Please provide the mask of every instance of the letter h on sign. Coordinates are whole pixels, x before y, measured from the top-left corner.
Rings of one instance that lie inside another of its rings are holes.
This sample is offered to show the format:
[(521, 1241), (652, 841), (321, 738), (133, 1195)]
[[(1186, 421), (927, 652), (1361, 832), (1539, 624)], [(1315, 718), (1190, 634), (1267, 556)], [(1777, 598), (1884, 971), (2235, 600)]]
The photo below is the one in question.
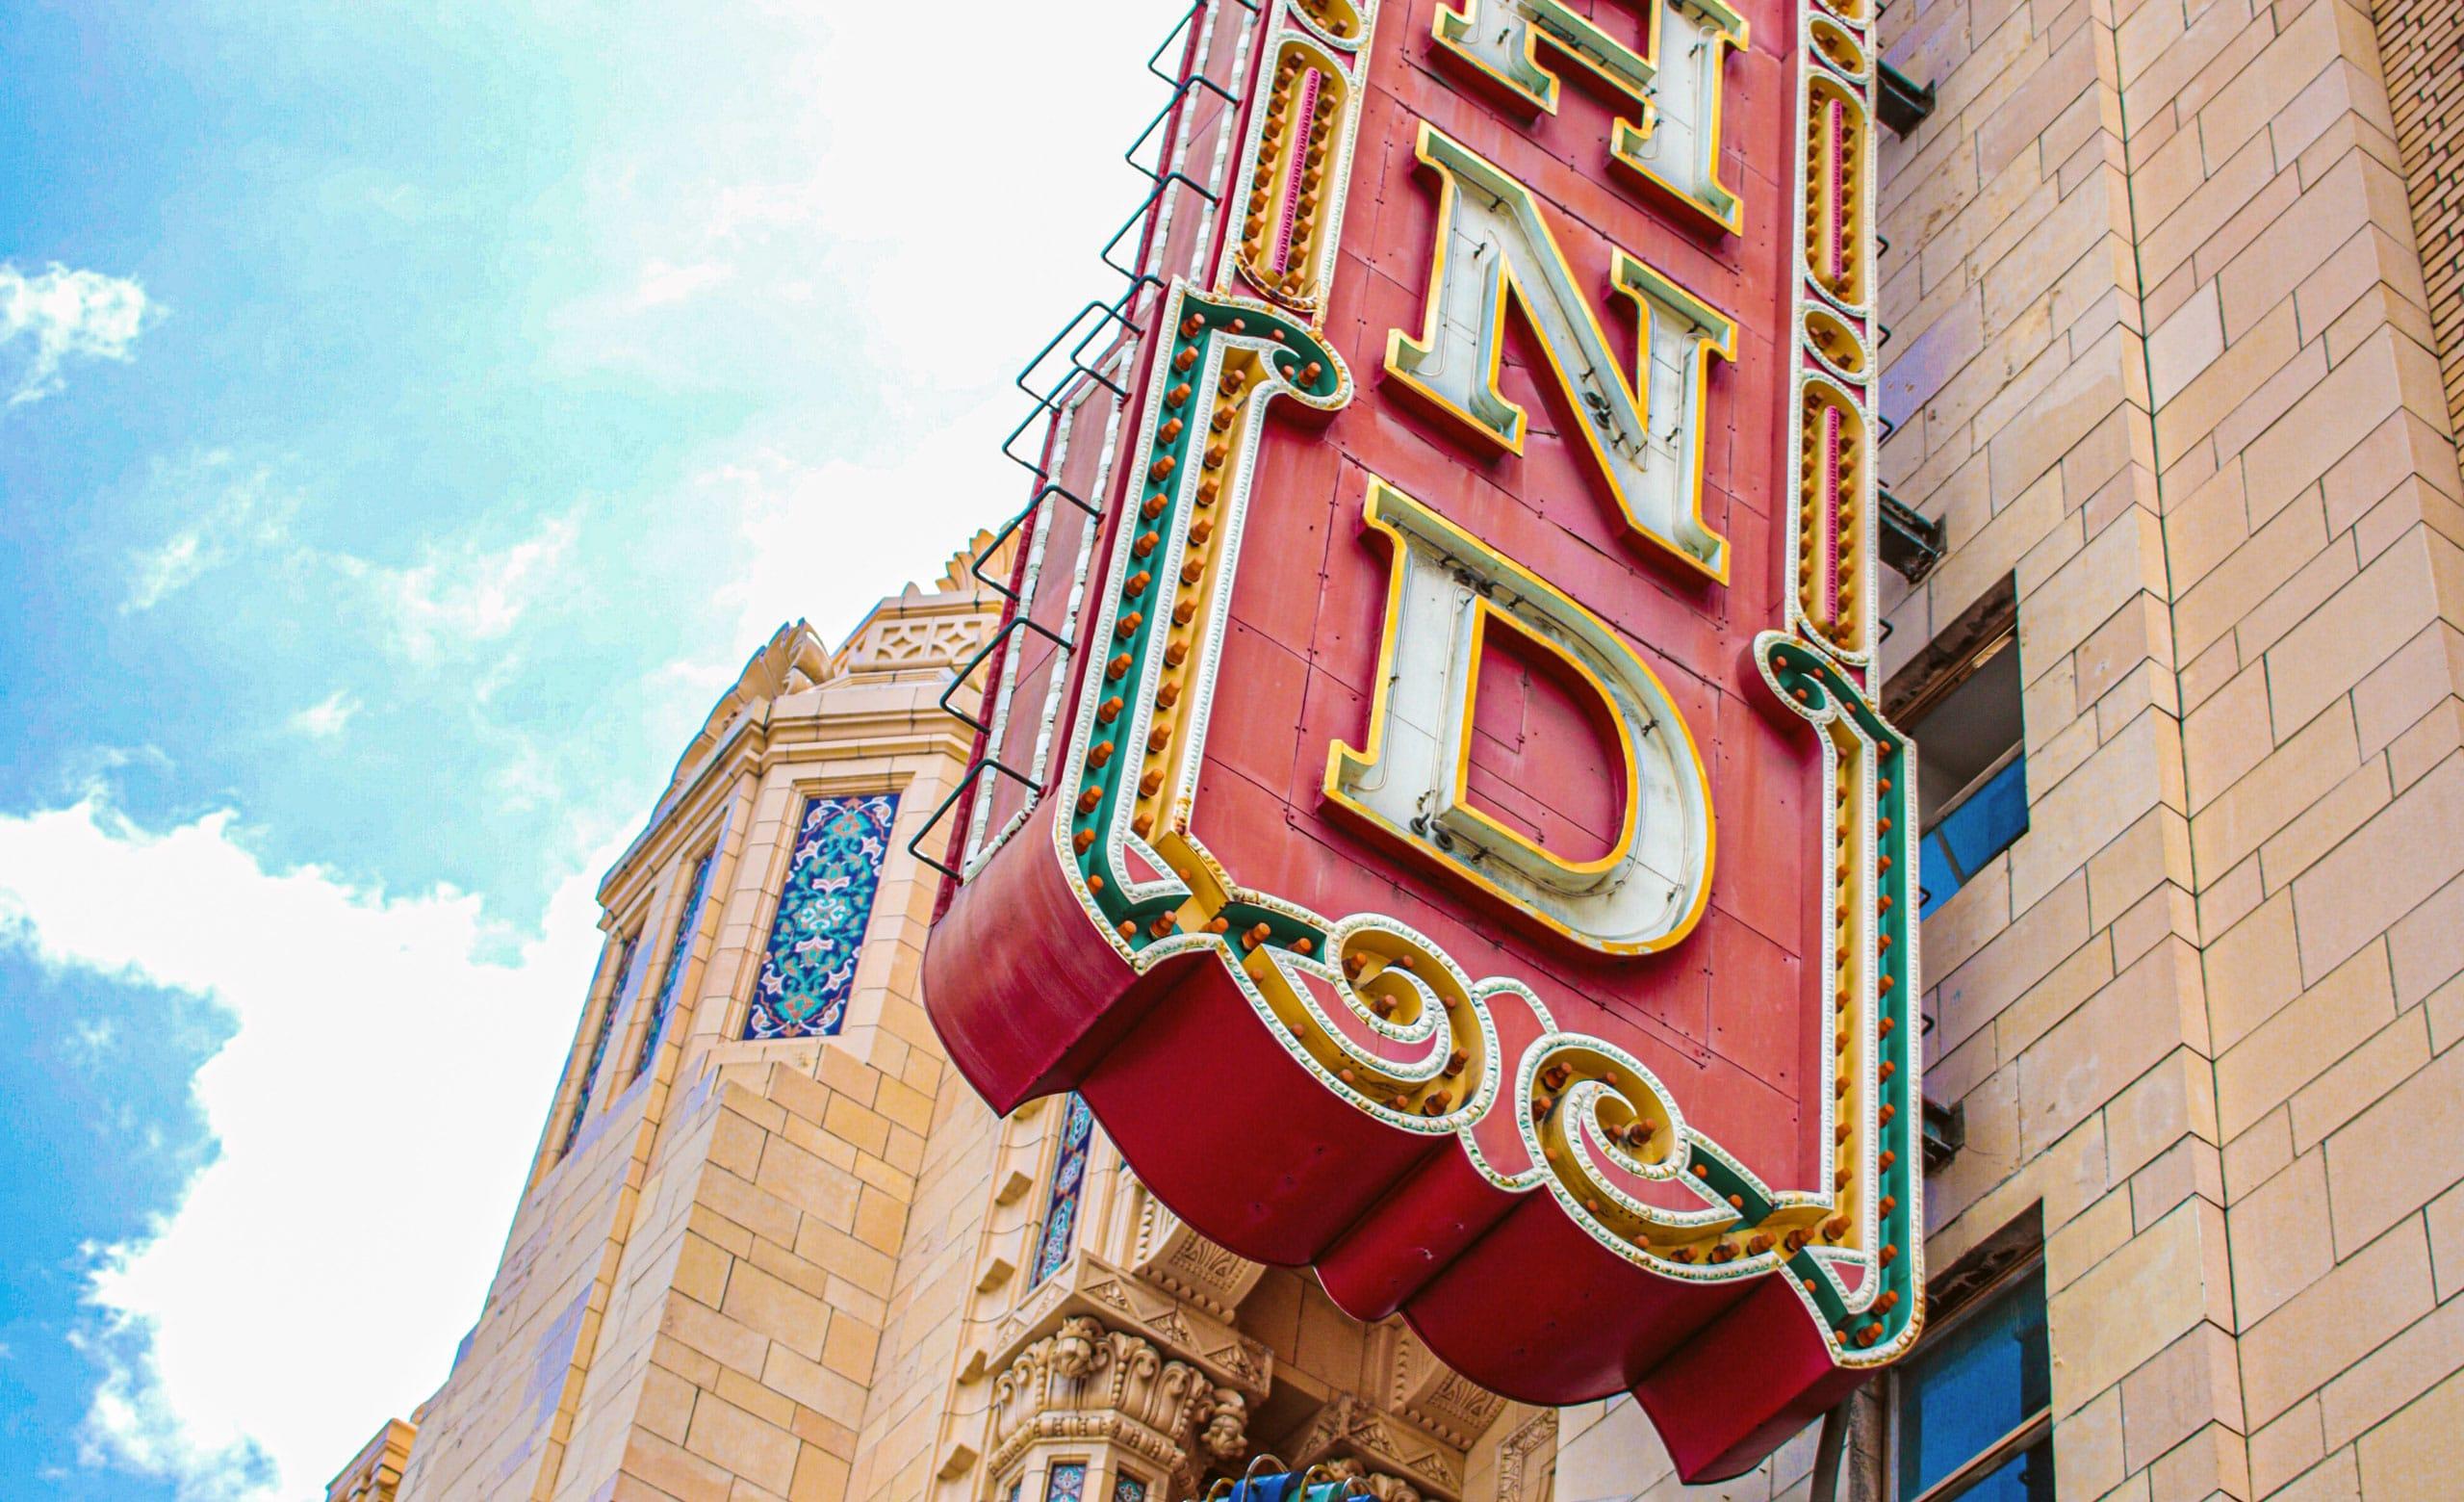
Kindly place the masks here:
[(1866, 0), (1620, 3), (1582, 16), (1558, 0), (1208, 0), (1184, 43), (1185, 86), (1161, 147), (1210, 185), (1152, 214), (1119, 340), (1054, 401), (1042, 496), (1015, 524), (1014, 632), (983, 663), (982, 766), (956, 803), (953, 892), (926, 954), (927, 1004), (961, 1071), (998, 1107), (1076, 1089), (1146, 1185), (1195, 1228), (1244, 1256), (1314, 1268), (1334, 1299), (1363, 1319), (1401, 1312), (1457, 1371), (1510, 1397), (1554, 1405), (1633, 1390), (1689, 1480), (1740, 1471), (1915, 1339), (1922, 1319), (1909, 747), (1871, 704), (1871, 19)]

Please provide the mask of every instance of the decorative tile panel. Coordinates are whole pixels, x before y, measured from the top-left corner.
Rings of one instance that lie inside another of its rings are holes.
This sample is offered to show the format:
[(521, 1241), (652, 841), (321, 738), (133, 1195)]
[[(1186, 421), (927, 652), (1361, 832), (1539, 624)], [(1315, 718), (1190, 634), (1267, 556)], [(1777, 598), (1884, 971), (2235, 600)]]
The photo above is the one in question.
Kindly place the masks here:
[(1031, 1281), (1038, 1283), (1059, 1269), (1073, 1249), (1078, 1206), (1086, 1176), (1093, 1126), (1091, 1111), (1081, 1096), (1074, 1093), (1066, 1097), (1061, 1126), (1061, 1141), (1054, 1167), (1049, 1200)]
[(842, 1023), (898, 804), (896, 794), (808, 798), (797, 831), (796, 845), (742, 1036), (753, 1042), (837, 1034)]
[(617, 1017), (628, 1007), (632, 996), (640, 936), (638, 929), (624, 940), (611, 985), (610, 996), (602, 1010), (593, 1036), (593, 1042), (582, 1070), (559, 1154), (570, 1152), (586, 1117), (594, 1086), (602, 1066)]
[(1112, 1502), (1147, 1502), (1148, 1490), (1146, 1482), (1125, 1474), (1116, 1479), (1113, 1491)]
[(701, 856), (694, 868), (669, 953), (655, 1004), (649, 1021), (633, 1069), (636, 1079), (648, 1069), (672, 1013), (691, 950), (717, 849), (715, 845)]
[(1049, 1476), (1046, 1494), (1047, 1502), (1086, 1502), (1087, 1465), (1082, 1463), (1062, 1463), (1054, 1465)]

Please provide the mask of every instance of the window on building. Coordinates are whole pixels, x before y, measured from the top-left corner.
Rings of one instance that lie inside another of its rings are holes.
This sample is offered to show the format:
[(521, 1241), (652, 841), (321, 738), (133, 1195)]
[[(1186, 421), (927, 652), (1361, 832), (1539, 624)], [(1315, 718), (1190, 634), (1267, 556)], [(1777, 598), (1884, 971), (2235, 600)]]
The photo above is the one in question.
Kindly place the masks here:
[(1047, 1483), (1046, 1502), (1087, 1502), (1086, 1491), (1089, 1465), (1079, 1462), (1057, 1463), (1050, 1471)]
[(678, 997), (700, 923), (701, 912), (717, 850), (716, 845), (702, 854), (692, 869), (654, 1004), (652, 1008), (633, 1068), (633, 1077), (637, 1079), (649, 1069)]
[(581, 1071), (558, 1155), (569, 1154), (586, 1119), (594, 1085), (603, 1061), (617, 1018), (626, 1010), (633, 995), (641, 931), (636, 929), (623, 940), (608, 995), (600, 1011)]
[(752, 1041), (835, 1035), (841, 1028), (899, 801), (895, 794), (808, 798), (805, 804), (788, 870), (742, 1035)]
[(2020, 664), (2014, 587), (2007, 578), (1949, 627), (1894, 679), (1885, 697), (1891, 717), (1915, 742), (1918, 758), (1921, 916), (1929, 916), (2028, 830)]
[(1091, 1110), (1081, 1097), (1073, 1093), (1065, 1098), (1042, 1232), (1039, 1242), (1030, 1284), (1040, 1282), (1059, 1270), (1073, 1249), (1079, 1205), (1085, 1181), (1094, 1125)]
[(1891, 1379), (1890, 1496), (1897, 1502), (2049, 1502), (2056, 1495), (2044, 1272), (2040, 1252), (2031, 1252), (1973, 1293), (1943, 1309), (1920, 1345), (1899, 1366)]
[(1148, 1484), (1143, 1480), (1124, 1472), (1116, 1477), (1111, 1502), (1148, 1502), (1149, 1492)]

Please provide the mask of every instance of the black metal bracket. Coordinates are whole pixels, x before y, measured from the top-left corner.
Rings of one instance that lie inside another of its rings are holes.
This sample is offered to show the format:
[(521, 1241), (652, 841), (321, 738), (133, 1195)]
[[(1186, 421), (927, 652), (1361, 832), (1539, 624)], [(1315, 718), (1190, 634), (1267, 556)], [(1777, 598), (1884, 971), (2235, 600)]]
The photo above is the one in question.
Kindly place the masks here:
[(1158, 65), (1163, 55), (1203, 10), (1206, 0), (1193, 0), (1192, 5), (1181, 15), (1147, 60), (1147, 71), (1168, 85), (1176, 85), (1179, 81), (1174, 75), (1165, 72)]
[(1039, 393), (1029, 382), (1029, 376), (1090, 314), (1103, 314), (1069, 350), (1065, 358), (1071, 370), (1100, 381), (1119, 396), (1126, 397), (1126, 390), (1086, 364), (1083, 357), (1087, 347), (1115, 321), (1134, 332), (1135, 328), (1118, 303), (1093, 299), (1077, 311), (1016, 375), (1014, 385), (1042, 408), (1050, 409), (1071, 377), (1065, 374), (1050, 392)]
[(1912, 584), (1922, 582), (1945, 556), (1945, 526), (1941, 520), (1929, 518), (1906, 505), (1886, 488), (1878, 490), (1881, 529), (1877, 538), (1882, 560)]
[(1928, 1172), (1938, 1172), (1948, 1165), (1965, 1146), (1965, 1131), (1964, 1101), (1945, 1107), (1926, 1099), (1922, 1103), (1922, 1150), (1925, 1167)]
[(1020, 603), (1020, 596), (1004, 582), (982, 573), (984, 563), (998, 553), (1047, 499), (1056, 496), (1072, 504), (1091, 519), (1101, 519), (1101, 509), (1057, 482), (1046, 482), (1039, 487), (1025, 506), (1006, 523), (970, 560), (970, 573), (978, 581), (1014, 604)]
[(1879, 115), (1883, 123), (1896, 135), (1904, 139), (1911, 135), (1930, 117), (1937, 101), (1936, 86), (1929, 82), (1921, 87), (1887, 61), (1880, 63)]
[(1219, 203), (1219, 195), (1183, 172), (1175, 170), (1158, 177), (1148, 194), (1107, 241), (1099, 253), (1099, 258), (1107, 268), (1133, 281), (1133, 295), (1139, 284), (1160, 279), (1132, 266), (1121, 265), (1114, 258), (1121, 241), (1153, 213), (1171, 185), (1177, 183), (1185, 185), (1196, 193), (1210, 204)]
[(907, 843), (908, 853), (954, 881), (964, 880), (961, 870), (924, 852), (920, 845), (937, 828), (962, 795), (978, 781), (987, 769), (997, 770), (1029, 790), (1032, 795), (1040, 797), (1044, 788), (1026, 775), (988, 756), (969, 767), (929, 816)]
[(979, 665), (1018, 628), (1026, 627), (1046, 637), (1065, 656), (1073, 650), (1065, 638), (1023, 613), (1014, 612), (956, 671), (937, 701), (937, 707), (980, 734), (989, 734), (989, 724), (957, 708), (950, 702), (952, 697), (968, 680)]
[[(1094, 299), (1079, 310), (1018, 373), (1014, 384), (1036, 403), (1001, 444), (1002, 453), (1041, 479), (1049, 479), (1040, 462), (1018, 454), (1013, 445), (1040, 421), (1058, 412), (1062, 395), (1081, 375), (1096, 381), (1126, 401), (1127, 389), (1102, 374), (1097, 366), (1091, 366), (1083, 359), (1089, 346), (1116, 323), (1134, 336), (1139, 330), (1125, 310), (1138, 289), (1135, 283), (1122, 297), (1110, 303)], [(1091, 313), (1103, 314), (1065, 355), (1068, 367), (1048, 391), (1039, 392), (1027, 382), (1030, 376)]]
[[(1150, 55), (1146, 65), (1147, 71), (1164, 83), (1177, 87), (1182, 86), (1183, 80), (1175, 75), (1165, 71), (1158, 65), (1164, 54), (1206, 7), (1208, 0), (1194, 0)], [(1236, 0), (1243, 8), (1254, 14), (1260, 10), (1256, 0)], [(1238, 104), (1238, 99), (1210, 82), (1209, 86), (1229, 103)], [(1201, 73), (1206, 60), (1201, 58), (1196, 60)]]
[(1019, 603), (1020, 596), (1004, 582), (982, 573), (984, 563), (998, 553), (1036, 511), (1036, 503), (1032, 502), (1009, 520), (970, 560), (970, 574), (980, 583), (988, 587), (1014, 606)]

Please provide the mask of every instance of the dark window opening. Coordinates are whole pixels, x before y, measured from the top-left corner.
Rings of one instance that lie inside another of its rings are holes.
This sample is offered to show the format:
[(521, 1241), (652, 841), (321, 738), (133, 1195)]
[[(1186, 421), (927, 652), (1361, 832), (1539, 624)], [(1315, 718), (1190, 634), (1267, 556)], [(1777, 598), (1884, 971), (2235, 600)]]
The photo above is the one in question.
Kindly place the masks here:
[(1891, 684), (1885, 700), (1894, 720), (1915, 742), (1918, 758), (1920, 917), (1929, 916), (2020, 838), (2028, 828), (2020, 664), (2014, 584), (2006, 578), (1943, 632)]
[(2053, 1502), (2055, 1488), (2045, 1278), (2040, 1237), (2032, 1221), (2000, 1234), (1934, 1286), (1934, 1327), (1891, 1376), (1888, 1495), (1896, 1502)]

